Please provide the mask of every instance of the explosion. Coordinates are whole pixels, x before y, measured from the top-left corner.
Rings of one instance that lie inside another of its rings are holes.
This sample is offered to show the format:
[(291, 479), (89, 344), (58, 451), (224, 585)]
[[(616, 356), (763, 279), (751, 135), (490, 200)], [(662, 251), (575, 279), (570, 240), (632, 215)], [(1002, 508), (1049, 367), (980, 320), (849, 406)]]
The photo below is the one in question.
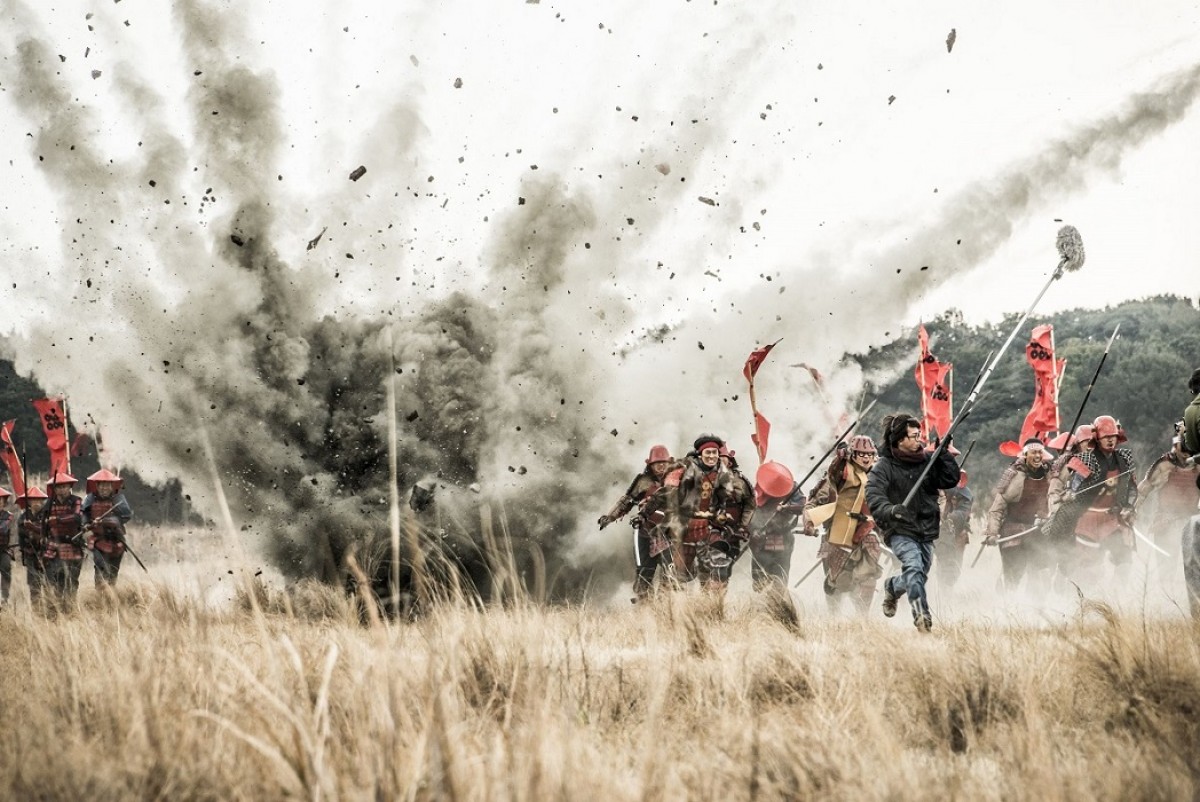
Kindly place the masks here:
[[(87, 17), (109, 62), (91, 84), (92, 102), (80, 99), (77, 56), (22, 2), (8, 1), (0, 78), (28, 130), (27, 153), (46, 183), (60, 230), (59, 254), (25, 254), (34, 268), (12, 278), (29, 311), (7, 344), (18, 368), (102, 423), (134, 469), (151, 480), (181, 477), (199, 513), (217, 518), (206, 440), (237, 525), (289, 576), (341, 581), (350, 549), (366, 555), (387, 541), (389, 485), (432, 488), (436, 515), (416, 502), (405, 522), (428, 543), (444, 541), (460, 563), (485, 564), (479, 530), (489, 513), (560, 598), (613, 588), (623, 570), (610, 559), (622, 546), (584, 533), (651, 442), (685, 443), (700, 428), (749, 433), (749, 414), (738, 401), (741, 359), (758, 343), (783, 337), (804, 347), (804, 361), (821, 366), (836, 404), (857, 406), (863, 376), (843, 355), (864, 349), (901, 324), (911, 303), (936, 285), (974, 269), (1008, 240), (1014, 226), (1180, 117), (1197, 95), (1200, 70), (1179, 73), (1102, 120), (965, 189), (938, 215), (915, 225), (886, 222), (884, 238), (815, 247), (805, 258), (768, 266), (760, 282), (727, 265), (752, 255), (735, 241), (738, 229), (764, 241), (752, 198), (771, 165), (745, 177), (719, 176), (733, 116), (756, 65), (771, 64), (765, 20), (734, 47), (687, 44), (680, 57), (692, 72), (688, 87), (720, 85), (729, 91), (672, 96), (651, 82), (625, 93), (630, 108), (659, 111), (612, 149), (610, 128), (577, 116), (529, 154), (499, 132), (442, 126), (450, 100), (434, 109), (424, 81), (405, 77), (373, 110), (353, 109), (367, 124), (354, 136), (335, 125), (309, 143), (295, 127), (297, 96), (273, 66), (255, 62), (254, 17), (208, 1), (180, 0), (162, 25), (179, 40), (169, 80), (148, 72), (110, 7)], [(798, 372), (780, 373), (774, 416), (795, 423), (777, 442), (786, 459), (818, 452), (827, 413)], [(398, 474), (388, 472), (388, 385), (395, 396)], [(747, 21), (733, 12), (713, 26), (714, 40), (736, 35)], [(306, 154), (337, 163), (322, 173), (290, 155), (299, 140)], [(821, 282), (816, 308), (797, 315), (803, 289)], [(422, 63), (415, 55), (385, 65), (388, 77)], [(470, 97), (471, 77), (446, 84), (451, 97)], [(869, 325), (855, 316), (851, 304), (874, 311)], [(478, 153), (492, 169), (468, 172)], [(615, 103), (626, 126), (640, 117)], [(432, 22), (414, 19), (414, 40)]]

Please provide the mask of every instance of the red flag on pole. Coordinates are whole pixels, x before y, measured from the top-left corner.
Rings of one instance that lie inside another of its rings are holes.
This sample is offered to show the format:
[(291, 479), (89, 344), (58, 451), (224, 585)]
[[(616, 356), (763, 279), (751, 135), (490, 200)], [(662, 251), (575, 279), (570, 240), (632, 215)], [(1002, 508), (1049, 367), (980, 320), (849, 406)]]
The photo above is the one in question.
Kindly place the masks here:
[(777, 341), (752, 351), (744, 366), (743, 373), (748, 382), (749, 398), (754, 419), (755, 430), (751, 438), (756, 447), (760, 465), (765, 459), (767, 450), (770, 424), (758, 411), (754, 383), (754, 378), (759, 368), (770, 352), (781, 340)]
[(926, 418), (927, 428), (930, 433), (935, 432), (941, 437), (948, 431), (952, 421), (952, 392), (949, 386), (947, 377), (953, 366), (949, 363), (943, 363), (935, 361), (931, 370), (927, 368), (926, 375), (932, 374), (932, 380), (926, 405)]
[(50, 456), (50, 476), (53, 477), (59, 473), (70, 474), (70, 457), (67, 440), (67, 423), (63, 398), (52, 398), (36, 399), (32, 402), (39, 415), (45, 435)]
[(0, 440), (2, 440), (2, 449), (0, 449), (0, 458), (3, 462), (8, 472), (15, 496), (19, 498), (25, 495), (26, 490), (24, 480), (24, 475), (19, 458), (12, 442), (11, 434), (15, 424), (15, 419), (4, 422), (0, 427)]
[(1044, 440), (1051, 434), (1057, 432), (1059, 427), (1058, 388), (1066, 361), (1055, 358), (1052, 326), (1047, 324), (1034, 328), (1026, 348), (1026, 357), (1035, 374), (1035, 396), (1032, 406), (1023, 423), (1019, 439), (1022, 444), (1030, 438), (1037, 437)]
[(748, 382), (753, 383), (754, 378), (759, 368), (775, 345), (780, 341), (776, 341), (751, 352), (745, 364), (743, 372)]
[(953, 417), (952, 412), (952, 396), (948, 382), (948, 376), (953, 367), (952, 363), (943, 363), (937, 360), (929, 350), (929, 337), (923, 324), (919, 326), (918, 335), (920, 354), (913, 373), (921, 395), (922, 431), (924, 436), (929, 437), (936, 431), (940, 436), (948, 430)]
[(764, 416), (756, 411), (754, 412), (755, 424), (755, 432), (751, 438), (757, 450), (760, 463), (765, 462), (768, 445), (770, 428), (770, 424)]

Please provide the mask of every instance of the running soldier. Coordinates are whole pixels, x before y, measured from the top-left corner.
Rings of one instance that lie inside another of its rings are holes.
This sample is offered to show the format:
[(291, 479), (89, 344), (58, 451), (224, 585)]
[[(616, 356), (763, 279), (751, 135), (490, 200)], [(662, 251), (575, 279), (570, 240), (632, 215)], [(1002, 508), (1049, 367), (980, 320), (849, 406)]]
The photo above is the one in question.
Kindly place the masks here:
[[(962, 469), (958, 486), (942, 491), (941, 508), (941, 526), (940, 541), (935, 551), (938, 577), (940, 586), (948, 590), (953, 588), (961, 575), (963, 556), (970, 539), (970, 523), (973, 507), (973, 491), (968, 486), (968, 473)], [(952, 456), (956, 456), (955, 450), (951, 450)]]
[(883, 574), (879, 563), (882, 547), (866, 499), (868, 474), (877, 459), (877, 450), (873, 441), (865, 435), (855, 435), (848, 446), (838, 449), (825, 475), (814, 489), (806, 505), (805, 535), (816, 536), (816, 524), (822, 524), (821, 539), (818, 557), (822, 562), (824, 574), (823, 587), (830, 610), (835, 610), (842, 596), (848, 595), (859, 612), (866, 613), (873, 599), (878, 578)]
[(1128, 447), (1117, 447), (1127, 439), (1124, 431), (1112, 416), (1103, 415), (1092, 423), (1096, 445), (1094, 449), (1082, 455), (1071, 481), (1070, 496), (1063, 502), (1050, 525), (1056, 534), (1064, 530), (1074, 516), (1075, 563), (1073, 571), (1080, 585), (1098, 581), (1103, 570), (1106, 552), (1114, 566), (1115, 580), (1119, 583), (1127, 576), (1131, 566), (1134, 536), (1132, 526), (1138, 494), (1133, 453)]
[(84, 555), (82, 499), (71, 491), (77, 480), (67, 473), (57, 473), (48, 484), (50, 496), (43, 513), (44, 550), (41, 555), (46, 564), (46, 578), (48, 586), (57, 592), (62, 600), (73, 601), (78, 589), (78, 583)]
[(4, 488), (0, 487), (0, 607), (7, 605), (9, 598), (12, 574), (12, 555), (11, 550), (17, 545), (11, 540), (14, 532), (14, 516), (8, 508), (8, 504), (12, 494)]
[(23, 509), (16, 522), (19, 547), (23, 564), (26, 569), (26, 578), (31, 602), (36, 604), (40, 600), (43, 589), (46, 583), (46, 564), (43, 555), (45, 543), (43, 514), (47, 496), (38, 486), (27, 489), (25, 496), (18, 499), (18, 505)]
[[(1140, 490), (1136, 508), (1139, 518), (1149, 521), (1147, 533), (1161, 547), (1173, 555), (1180, 554), (1179, 539), (1184, 526), (1190, 518), (1200, 512), (1200, 493), (1197, 489), (1197, 481), (1200, 477), (1200, 467), (1192, 463), (1182, 449), (1182, 433), (1183, 425), (1182, 421), (1177, 424), (1170, 450), (1159, 457), (1148, 470)], [(1153, 512), (1149, 516), (1143, 512)]]
[(805, 504), (805, 498), (789, 469), (780, 463), (769, 461), (761, 465), (756, 475), (758, 507), (750, 529), (751, 574), (754, 590), (761, 591), (774, 587), (780, 590), (786, 590), (795, 541), (794, 529)]
[(1017, 589), (1028, 571), (1031, 589), (1044, 587), (1046, 583), (1042, 573), (1050, 562), (1042, 547), (1042, 537), (1037, 528), (1046, 518), (1048, 513), (1049, 470), (1048, 453), (1040, 439), (1030, 438), (1023, 444), (1019, 457), (1001, 476), (988, 515), (984, 542), (989, 545), (999, 545), (1004, 585), (1009, 593)]
[[(940, 511), (938, 505), (938, 491), (955, 487), (960, 479), (960, 468), (951, 454), (943, 449), (918, 488), (917, 481), (934, 455), (924, 451), (920, 438), (920, 421), (906, 414), (898, 413), (883, 418), (883, 453), (868, 475), (866, 501), (883, 533), (884, 539), (902, 565), (902, 574), (887, 578), (883, 584), (883, 612), (888, 618), (895, 615), (898, 598), (907, 594), (916, 628), (926, 633), (932, 629), (932, 616), (924, 589), (932, 560), (934, 544), (940, 533)], [(902, 503), (911, 491), (913, 495), (910, 508)]]
[(634, 603), (644, 599), (652, 590), (656, 572), (661, 568), (664, 579), (669, 572), (671, 557), (670, 542), (661, 524), (663, 515), (651, 501), (662, 486), (663, 480), (672, 461), (668, 448), (664, 445), (655, 445), (650, 450), (645, 469), (634, 478), (629, 487), (607, 514), (600, 517), (598, 523), (600, 530), (622, 518), (636, 506), (639, 510), (631, 522), (634, 532), (635, 575), (634, 580)]
[(1093, 450), (1095, 444), (1093, 427), (1089, 424), (1084, 424), (1077, 427), (1073, 436), (1066, 433), (1059, 435), (1048, 446), (1061, 452), (1053, 461), (1049, 470), (1047, 509), (1048, 518), (1053, 516), (1068, 494), (1075, 471), (1074, 467), (1082, 464), (1082, 460), (1071, 461)]
[(731, 478), (731, 492), (727, 501), (714, 518), (713, 537), (708, 550), (703, 556), (708, 563), (712, 580), (710, 588), (717, 591), (726, 587), (731, 576), (733, 563), (739, 558), (749, 539), (748, 528), (754, 519), (756, 508), (756, 496), (753, 486), (741, 472), (736, 459), (736, 452), (722, 445), (718, 452), (723, 472), (728, 472)]
[[(676, 572), (680, 581), (686, 582), (698, 577), (706, 589), (720, 588), (720, 579), (708, 566), (707, 554), (711, 543), (718, 538), (712, 526), (718, 514), (730, 506), (735, 493), (732, 474), (722, 469), (719, 451), (724, 442), (720, 437), (705, 434), (694, 440), (693, 450), (683, 461), (670, 469), (665, 477), (661, 505), (666, 514), (666, 524), (671, 540)], [(705, 555), (706, 560), (700, 560), (701, 553)]]
[(126, 525), (132, 516), (132, 511), (121, 490), (123, 483), (122, 479), (105, 468), (88, 477), (86, 483), (87, 494), (81, 505), (84, 525), (88, 530), (87, 543), (93, 554), (95, 585), (101, 587), (115, 584), (126, 548)]

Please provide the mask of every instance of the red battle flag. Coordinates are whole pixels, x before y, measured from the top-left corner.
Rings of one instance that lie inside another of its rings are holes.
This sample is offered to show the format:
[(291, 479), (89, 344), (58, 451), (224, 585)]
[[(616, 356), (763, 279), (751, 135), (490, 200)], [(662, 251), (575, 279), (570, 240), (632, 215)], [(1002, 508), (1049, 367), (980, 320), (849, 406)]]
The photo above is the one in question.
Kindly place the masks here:
[(11, 435), (16, 420), (10, 420), (3, 423), (0, 427), (0, 440), (2, 440), (2, 447), (0, 447), (0, 458), (3, 462), (8, 472), (15, 496), (19, 498), (25, 495), (24, 473), (18, 456), (12, 442)]
[(70, 458), (67, 439), (67, 423), (64, 398), (52, 398), (36, 399), (32, 402), (39, 415), (45, 435), (50, 456), (50, 473), (51, 481), (59, 473), (70, 474)]
[(1056, 359), (1052, 326), (1047, 324), (1034, 328), (1026, 348), (1026, 357), (1035, 374), (1035, 396), (1032, 406), (1023, 423), (1019, 439), (1022, 444), (1032, 437), (1038, 437), (1044, 441), (1051, 434), (1059, 431), (1058, 389), (1066, 360)]

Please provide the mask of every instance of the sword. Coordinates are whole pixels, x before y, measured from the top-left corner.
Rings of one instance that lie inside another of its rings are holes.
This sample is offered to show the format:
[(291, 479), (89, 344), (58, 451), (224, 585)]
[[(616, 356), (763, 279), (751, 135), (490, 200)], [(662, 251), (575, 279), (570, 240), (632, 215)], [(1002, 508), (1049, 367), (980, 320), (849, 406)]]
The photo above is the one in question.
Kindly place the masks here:
[(1170, 558), (1172, 555), (1168, 552), (1157, 545), (1150, 539), (1147, 537), (1136, 528), (1131, 526), (1131, 529), (1135, 536), (1142, 540), (1154, 549), (1164, 556)]
[[(998, 546), (1001, 543), (1019, 538), (1041, 529), (1042, 524), (1038, 524), (1028, 529), (1002, 538), (995, 539), (994, 544)], [(988, 544), (986, 540), (980, 546), (975, 557), (972, 561), (969, 567), (974, 568)]]
[(822, 559), (818, 559), (810, 569), (798, 580), (794, 583), (793, 588), (797, 588), (814, 572), (822, 565), (823, 561)]

